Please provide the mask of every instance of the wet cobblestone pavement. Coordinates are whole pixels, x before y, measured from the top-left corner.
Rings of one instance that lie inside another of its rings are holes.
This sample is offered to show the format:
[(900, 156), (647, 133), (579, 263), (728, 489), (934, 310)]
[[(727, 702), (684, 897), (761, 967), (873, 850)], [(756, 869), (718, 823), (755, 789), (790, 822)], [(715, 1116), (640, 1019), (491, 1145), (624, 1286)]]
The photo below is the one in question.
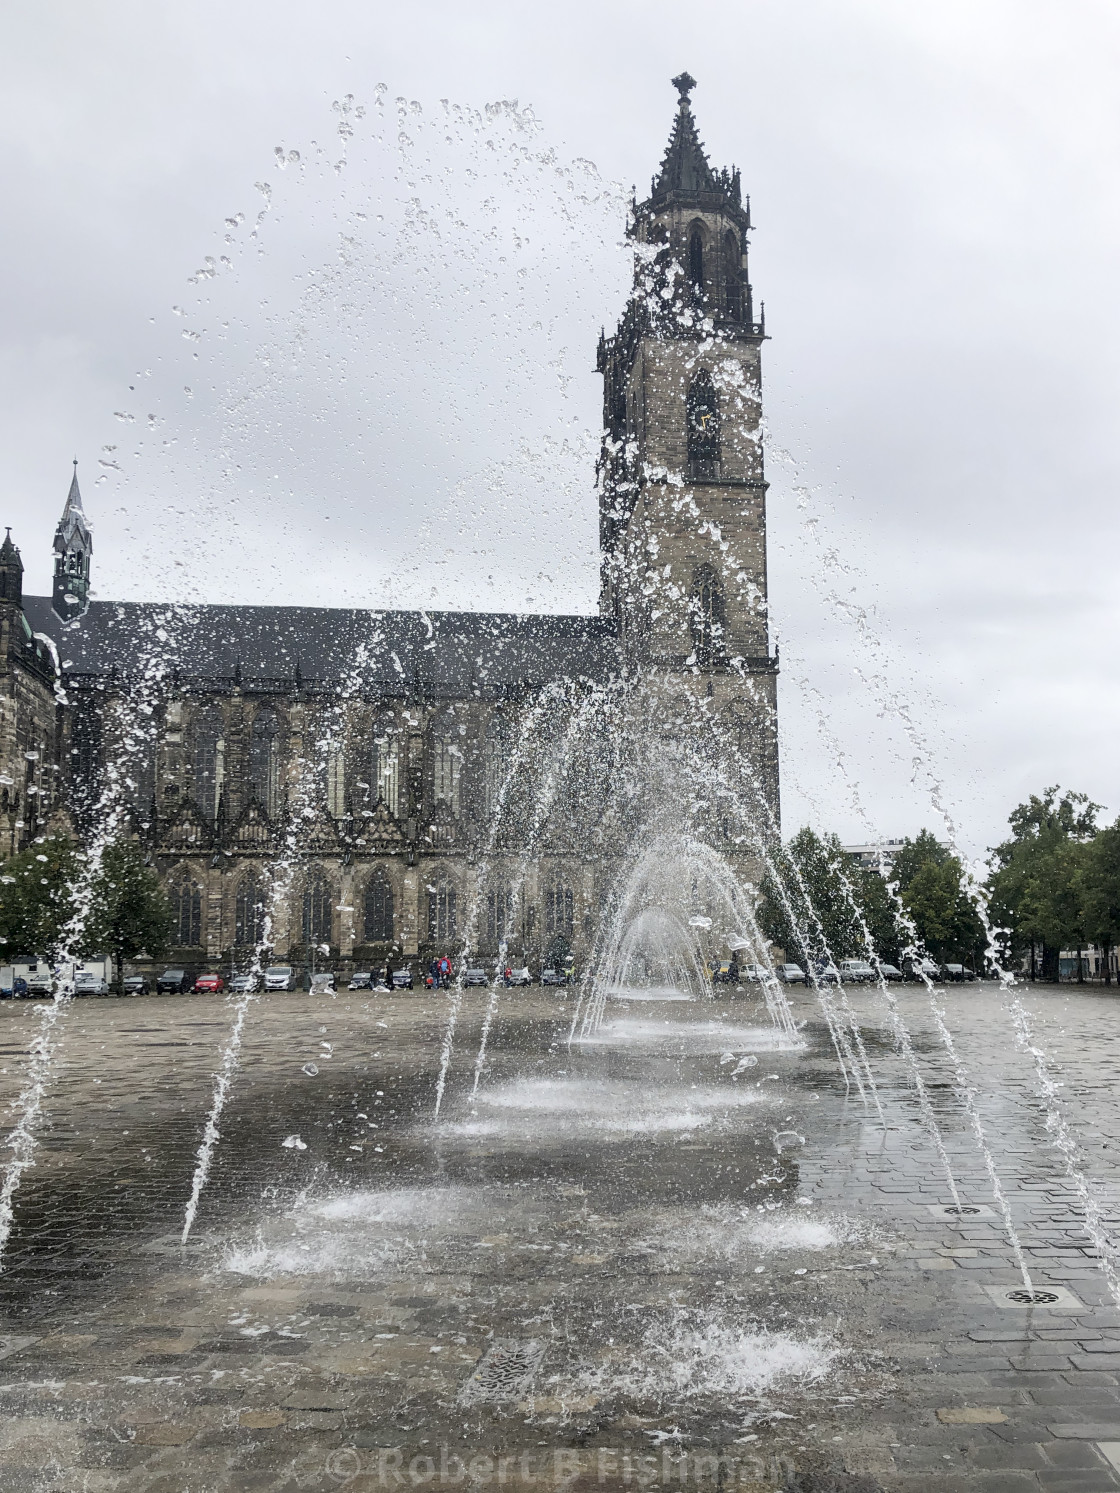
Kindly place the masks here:
[[(550, 992), (505, 993), (479, 1093), (469, 1094), (486, 992), (468, 993), (442, 1116), (431, 1116), (444, 1006), (428, 996), (275, 996), (254, 1005), (212, 1175), (190, 1243), (178, 1243), (194, 1159), (230, 1014), (220, 997), (83, 1000), (63, 1015), (61, 1047), (0, 1288), (0, 1488), (18, 1493), (216, 1493), (221, 1490), (503, 1486), (785, 1488), (798, 1476), (859, 1474), (886, 1490), (1120, 1490), (1120, 1314), (1081, 1221), (1082, 1207), (1047, 1122), (1031, 1058), (1019, 1050), (994, 986), (944, 992), (1035, 1286), (1059, 1298), (1047, 1307), (1016, 1306), (1006, 1295), (1023, 1285), (921, 990), (899, 992), (968, 1215), (953, 1216), (947, 1182), (875, 994), (858, 996), (886, 1123), (843, 1089), (823, 1022), (799, 993), (805, 1049), (774, 1051), (760, 1002), (747, 994), (711, 1004), (617, 1002), (597, 1043), (567, 1047), (572, 997)], [(1120, 1244), (1117, 996), (1040, 988), (1025, 994), (1106, 1226)], [(0, 1102), (16, 1096), (38, 1006), (0, 1005)]]

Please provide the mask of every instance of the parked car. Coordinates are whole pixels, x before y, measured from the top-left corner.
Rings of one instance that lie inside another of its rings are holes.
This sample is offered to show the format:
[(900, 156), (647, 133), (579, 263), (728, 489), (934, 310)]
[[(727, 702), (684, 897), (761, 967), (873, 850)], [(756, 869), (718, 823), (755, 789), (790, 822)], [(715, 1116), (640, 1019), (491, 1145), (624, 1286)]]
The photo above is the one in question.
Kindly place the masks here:
[(48, 965), (40, 964), (36, 970), (29, 972), (26, 978), (27, 994), (32, 997), (37, 996), (52, 996), (54, 989), (53, 974)]
[(393, 971), (392, 978), (392, 989), (414, 989), (413, 975), (411, 967), (403, 967)]
[(295, 973), (292, 966), (272, 966), (265, 969), (264, 980), (264, 987), (266, 991), (289, 991), (295, 988)]
[(977, 978), (976, 973), (967, 967), (957, 963), (946, 963), (942, 968), (942, 976), (946, 981), (959, 982), (973, 981)]
[(904, 961), (904, 974), (906, 978), (916, 981), (921, 981), (923, 976), (931, 981), (935, 981), (941, 978), (941, 972), (939, 966), (931, 960), (924, 958)]
[(785, 963), (775, 966), (775, 972), (780, 982), (788, 984), (797, 983), (808, 984), (808, 977), (800, 966), (794, 963)]
[(760, 964), (751, 962), (740, 965), (741, 979), (749, 983), (762, 983), (766, 981), (770, 972)]
[(216, 973), (206, 972), (196, 977), (193, 987), (194, 993), (222, 993), (225, 989), (225, 983), (222, 977)]
[(463, 974), (463, 985), (470, 987), (483, 987), (488, 985), (489, 981), (486, 971), (482, 968), (474, 967), (465, 970)]
[(258, 977), (251, 973), (231, 974), (228, 984), (228, 988), (231, 993), (241, 994), (256, 989), (258, 984)]
[(126, 995), (146, 995), (150, 993), (150, 985), (147, 976), (141, 975), (133, 975), (125, 978), (123, 982), (123, 990)]
[(818, 984), (840, 984), (840, 972), (834, 964), (819, 961), (814, 964), (814, 971)]
[(541, 971), (540, 982), (542, 986), (560, 986), (566, 983), (563, 973), (553, 968), (547, 968)]
[(317, 972), (310, 977), (310, 993), (315, 994), (333, 993), (336, 988), (336, 978), (333, 972)]
[(844, 981), (850, 983), (869, 983), (876, 981), (876, 974), (872, 965), (865, 960), (853, 959), (846, 959), (841, 961), (839, 966), (840, 978)]
[(527, 967), (521, 967), (511, 969), (510, 986), (529, 986), (533, 983), (530, 971)]
[(180, 968), (168, 968), (157, 979), (157, 993), (183, 993), (188, 991), (192, 988), (194, 981), (194, 973)]
[(368, 990), (373, 988), (373, 977), (372, 972), (356, 972), (352, 974), (348, 987), (349, 990)]
[(879, 972), (883, 979), (889, 982), (900, 981), (903, 979), (902, 971), (894, 965), (880, 962), (878, 966)]
[(74, 997), (85, 995), (102, 996), (109, 994), (109, 987), (103, 977), (89, 971), (77, 971), (74, 976)]

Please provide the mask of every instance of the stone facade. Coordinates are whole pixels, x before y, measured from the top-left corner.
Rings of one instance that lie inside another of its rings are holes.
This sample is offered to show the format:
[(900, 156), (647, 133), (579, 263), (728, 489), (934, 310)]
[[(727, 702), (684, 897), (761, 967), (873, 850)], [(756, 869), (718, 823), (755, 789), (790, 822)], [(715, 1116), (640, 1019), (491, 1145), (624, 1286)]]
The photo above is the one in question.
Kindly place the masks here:
[(35, 635), (23, 608), (21, 556), (8, 533), (0, 549), (0, 859), (26, 848), (50, 821), (58, 799), (58, 732), (60, 723), (55, 690), (57, 676), (52, 646), (48, 637)]
[[(715, 719), (735, 761), (758, 787), (777, 831), (776, 661), (769, 653), (766, 609), (765, 486), (759, 429), (761, 321), (755, 322), (745, 260), (749, 219), (736, 175), (712, 172), (697, 137), (684, 76), (673, 134), (649, 201), (634, 207), (635, 288), (615, 336), (600, 343), (605, 419), (599, 478), (603, 585), (599, 618), (108, 603), (87, 598), (91, 544), (75, 477), (56, 539), (56, 595), (23, 603), (31, 627), (55, 640), (67, 702), (56, 729), (68, 808), (80, 833), (98, 821), (112, 793), (125, 796), (133, 829), (165, 876), (175, 915), (176, 957), (195, 966), (244, 959), (262, 937), (264, 908), (274, 910), (268, 943), (278, 956), (353, 967), (453, 950), (468, 932), (479, 955), (550, 961), (587, 952), (631, 833), (611, 812), (608, 756), (568, 727), (587, 699), (643, 677), (667, 684), (674, 699)], [(529, 763), (549, 786), (548, 812), (519, 786), (518, 765)]]

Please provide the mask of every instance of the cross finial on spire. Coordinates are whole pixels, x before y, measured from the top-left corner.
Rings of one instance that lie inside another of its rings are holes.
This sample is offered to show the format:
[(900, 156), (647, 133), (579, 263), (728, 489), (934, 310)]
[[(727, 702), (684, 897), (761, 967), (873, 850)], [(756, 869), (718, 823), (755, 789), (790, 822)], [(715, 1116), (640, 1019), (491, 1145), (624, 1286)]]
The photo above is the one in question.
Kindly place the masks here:
[(697, 81), (686, 70), (670, 81), (678, 89), (681, 103), (685, 105), (689, 104), (689, 94), (697, 85)]

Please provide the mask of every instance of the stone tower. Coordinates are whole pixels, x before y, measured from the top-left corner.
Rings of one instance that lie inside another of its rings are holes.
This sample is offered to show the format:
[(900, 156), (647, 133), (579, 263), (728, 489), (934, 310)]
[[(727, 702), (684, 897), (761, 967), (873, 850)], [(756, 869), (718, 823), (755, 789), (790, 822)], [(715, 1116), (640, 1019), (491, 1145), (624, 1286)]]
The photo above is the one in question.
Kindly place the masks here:
[(75, 459), (73, 477), (62, 515), (55, 534), (53, 547), (55, 559), (52, 600), (53, 611), (65, 622), (85, 614), (89, 606), (90, 567), (92, 548), (91, 532), (84, 514), (77, 476), (77, 463)]
[(635, 244), (635, 285), (617, 332), (600, 342), (598, 366), (604, 377), (604, 438), (599, 471), (602, 569), (601, 612), (615, 620), (632, 659), (667, 668), (719, 673), (767, 660), (765, 492), (760, 426), (760, 354), (765, 322), (756, 320), (747, 270), (748, 203), (743, 202), (738, 171), (713, 171), (698, 136), (688, 97), (696, 82), (685, 73), (674, 80), (680, 99), (667, 150), (647, 201), (633, 205), (629, 232)]

